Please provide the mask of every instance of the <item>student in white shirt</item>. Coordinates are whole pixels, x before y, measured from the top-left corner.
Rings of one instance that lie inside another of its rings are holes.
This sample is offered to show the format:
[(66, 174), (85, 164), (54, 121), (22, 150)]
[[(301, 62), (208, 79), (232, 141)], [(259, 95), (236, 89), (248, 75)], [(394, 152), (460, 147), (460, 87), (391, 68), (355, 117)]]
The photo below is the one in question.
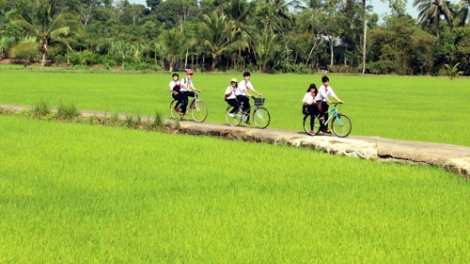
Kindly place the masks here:
[(231, 106), (233, 106), (233, 108), (230, 112), (230, 116), (235, 117), (235, 114), (238, 110), (240, 106), (240, 105), (236, 98), (235, 92), (237, 88), (237, 80), (236, 78), (232, 78), (231, 81), (230, 86), (227, 87), (225, 93), (225, 101)]
[(179, 80), (179, 75), (176, 73), (175, 72), (172, 76), (172, 81), (170, 81), (169, 86), (169, 90), (172, 94), (173, 99), (178, 100), (178, 101), (175, 106), (174, 110), (177, 112), (178, 111), (178, 107), (181, 103), (181, 99), (180, 92), (181, 84)]
[(201, 90), (196, 88), (193, 83), (192, 80), (193, 73), (191, 69), (187, 69), (186, 72), (186, 76), (183, 80), (182, 79), (180, 92), (182, 101), (182, 111), (181, 116), (182, 116), (186, 113), (186, 109), (188, 104), (188, 97), (193, 97), (195, 96), (194, 91), (202, 92), (201, 91)]
[(317, 104), (316, 103), (315, 98), (318, 93), (318, 91), (315, 84), (313, 83), (312, 82), (306, 92), (306, 93), (303, 98), (302, 103), (307, 107), (309, 115), (311, 116), (310, 121), (310, 125), (311, 135), (315, 135), (314, 127), (314, 123), (315, 115), (320, 112), (318, 112)]
[(327, 76), (323, 76), (322, 81), (323, 85), (318, 89), (318, 93), (316, 97), (315, 96), (315, 100), (317, 103), (319, 112), (321, 113), (325, 113), (324, 115), (320, 117), (320, 126), (321, 124), (320, 130), (322, 133), (331, 134), (331, 133), (328, 129), (324, 124), (325, 120), (328, 120), (328, 114), (324, 112), (327, 112), (329, 108), (329, 105), (327, 105), (332, 103), (328, 96), (330, 96), (337, 100), (340, 104), (345, 103), (340, 99), (339, 99), (333, 90), (331, 86), (329, 86), (329, 79)]
[(235, 94), (237, 99), (240, 103), (243, 102), (243, 111), (247, 112), (247, 119), (246, 123), (249, 124), (250, 112), (251, 106), (249, 102), (249, 97), (251, 97), (250, 90), (257, 94), (259, 96), (263, 95), (262, 94), (256, 91), (250, 81), (250, 72), (244, 72), (243, 76), (244, 78), (238, 85), (238, 87)]

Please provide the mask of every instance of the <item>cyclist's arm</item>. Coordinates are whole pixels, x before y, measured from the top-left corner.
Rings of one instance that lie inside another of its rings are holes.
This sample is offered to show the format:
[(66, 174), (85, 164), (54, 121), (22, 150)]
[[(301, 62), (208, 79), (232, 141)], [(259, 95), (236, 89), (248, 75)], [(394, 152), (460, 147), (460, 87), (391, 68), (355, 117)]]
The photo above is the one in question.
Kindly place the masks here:
[(252, 87), (251, 90), (259, 96), (262, 96), (262, 94), (258, 92)]
[(342, 104), (343, 103), (345, 103), (335, 95), (332, 97), (338, 101), (338, 102)]
[(188, 86), (188, 91), (194, 91), (201, 92), (201, 90), (196, 88), (197, 87), (191, 86), (189, 88)]

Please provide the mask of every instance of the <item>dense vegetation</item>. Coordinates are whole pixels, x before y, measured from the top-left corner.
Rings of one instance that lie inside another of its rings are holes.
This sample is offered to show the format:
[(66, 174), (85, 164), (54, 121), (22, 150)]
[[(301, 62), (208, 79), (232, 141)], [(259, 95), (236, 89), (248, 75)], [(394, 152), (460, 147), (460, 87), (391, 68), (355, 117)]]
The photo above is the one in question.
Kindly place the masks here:
[(146, 0), (146, 6), (127, 1), (97, 0), (76, 1), (54, 0), (0, 0), (0, 49), (2, 58), (10, 58), (23, 63), (35, 62), (64, 64), (79, 67), (98, 65), (107, 68), (119, 67), (125, 69), (181, 70), (189, 67), (203, 71), (248, 70), (266, 72), (285, 72), (308, 73), (326, 69), (332, 72), (356, 72), (380, 74), (422, 75), (470, 75), (470, 31), (468, 20), (470, 6), (468, 0), (455, 4), (444, 1), (414, 0), (420, 13), (416, 19), (407, 14), (402, 0), (389, 0), (392, 14), (379, 22), (379, 14), (371, 13), (366, 1), (344, 0), (293, 1), (277, 0), (201, 0), (174, 0), (170, 1)]

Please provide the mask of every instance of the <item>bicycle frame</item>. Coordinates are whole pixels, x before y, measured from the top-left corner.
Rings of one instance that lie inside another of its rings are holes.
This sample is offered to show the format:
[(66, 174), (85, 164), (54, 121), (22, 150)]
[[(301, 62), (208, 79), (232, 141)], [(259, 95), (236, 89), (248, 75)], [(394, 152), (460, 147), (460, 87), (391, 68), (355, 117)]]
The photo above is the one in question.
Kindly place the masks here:
[(337, 106), (338, 103), (334, 103), (334, 105), (333, 109), (327, 111), (322, 114), (318, 114), (314, 117), (319, 117), (325, 114), (328, 114), (329, 116), (329, 117), (325, 122), (325, 126), (329, 126), (328, 125), (333, 118), (339, 115), (339, 113), (336, 106)]
[(264, 106), (263, 108), (264, 103), (264, 99), (262, 97), (262, 101), (257, 103), (255, 102), (250, 108), (246, 110), (242, 110), (244, 103), (241, 101), (240, 106), (236, 113), (228, 113), (234, 109), (229, 106), (226, 111), (226, 120), (229, 125), (236, 126), (240, 124), (243, 121), (247, 123), (251, 123), (248, 117), (251, 116), (253, 120), (253, 125), (259, 128), (265, 128), (269, 125), (270, 121), (270, 115), (268, 110)]
[(316, 119), (320, 120), (320, 116), (327, 114), (329, 115), (328, 119), (325, 121), (323, 125), (325, 128), (330, 127), (332, 128), (334, 134), (339, 137), (346, 137), (350, 134), (352, 127), (352, 123), (349, 117), (339, 112), (336, 106), (341, 103), (335, 101), (333, 108), (321, 114), (317, 114), (312, 117), (308, 114), (304, 115), (303, 122), (304, 130), (307, 134), (312, 135), (311, 131), (313, 131), (315, 127), (318, 130), (315, 132), (319, 132), (322, 125), (320, 124), (314, 124)]

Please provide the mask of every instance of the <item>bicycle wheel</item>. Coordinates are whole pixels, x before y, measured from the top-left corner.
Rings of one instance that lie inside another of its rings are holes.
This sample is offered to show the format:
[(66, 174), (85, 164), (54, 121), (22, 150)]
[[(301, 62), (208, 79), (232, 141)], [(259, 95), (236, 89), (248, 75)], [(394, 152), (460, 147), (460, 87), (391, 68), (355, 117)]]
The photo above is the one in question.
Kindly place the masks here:
[[(320, 124), (318, 118), (314, 117), (313, 129), (311, 129), (310, 122), (311, 118), (312, 118), (310, 114), (306, 114), (308, 115), (304, 115), (303, 122), (303, 127), (305, 132), (309, 135), (313, 135), (319, 131), (320, 129)], [(312, 130), (316, 132), (315, 133), (311, 133)]]
[(208, 109), (206, 105), (203, 101), (196, 99), (197, 100), (193, 100), (190, 105), (190, 109), (192, 117), (195, 122), (204, 122), (207, 117), (208, 113)]
[(177, 100), (173, 100), (170, 104), (170, 114), (173, 119), (180, 119), (180, 114), (179, 110), (181, 109), (176, 109), (175, 111), (175, 108), (178, 102)]
[(346, 137), (351, 133), (352, 129), (352, 123), (349, 117), (345, 115), (341, 114), (338, 114), (338, 116), (334, 117), (331, 122), (331, 127), (335, 135), (342, 138)]
[(257, 126), (259, 128), (265, 128), (269, 125), (270, 121), (270, 115), (267, 109), (263, 107), (258, 107), (260, 108), (255, 109), (253, 113), (253, 121), (256, 127)]
[(238, 126), (241, 122), (242, 120), (240, 115), (236, 115), (235, 117), (230, 116), (230, 110), (231, 112), (233, 108), (234, 107), (230, 106), (226, 109), (225, 114), (226, 120), (229, 125), (232, 126)]

